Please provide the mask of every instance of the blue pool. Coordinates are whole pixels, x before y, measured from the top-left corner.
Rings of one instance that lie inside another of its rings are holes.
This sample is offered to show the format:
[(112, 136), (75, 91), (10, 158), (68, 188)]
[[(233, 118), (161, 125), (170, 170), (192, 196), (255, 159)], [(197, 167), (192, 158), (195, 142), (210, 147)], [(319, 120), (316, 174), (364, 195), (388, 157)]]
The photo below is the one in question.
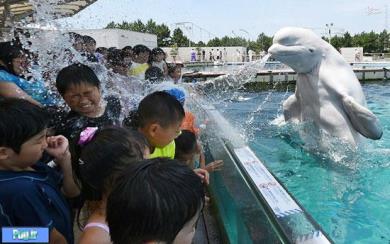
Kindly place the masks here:
[[(249, 144), (257, 155), (288, 189), (291, 193), (323, 228), (336, 243), (390, 243), (390, 140), (389, 136), (390, 130), (390, 84), (382, 84), (368, 84), (363, 86), (369, 107), (380, 119), (384, 132), (382, 139), (378, 141), (366, 141), (354, 155), (348, 154), (335, 161), (326, 156), (316, 155), (303, 150), (295, 131), (287, 126), (279, 126), (271, 122), (282, 113), (281, 102), (289, 96), (290, 92), (267, 91), (256, 93), (241, 92), (229, 95), (239, 99), (230, 99), (218, 102), (215, 105), (234, 126), (249, 138)], [(343, 154), (343, 149), (339, 148), (337, 152)], [(253, 122), (248, 124), (251, 118), (253, 116)]]

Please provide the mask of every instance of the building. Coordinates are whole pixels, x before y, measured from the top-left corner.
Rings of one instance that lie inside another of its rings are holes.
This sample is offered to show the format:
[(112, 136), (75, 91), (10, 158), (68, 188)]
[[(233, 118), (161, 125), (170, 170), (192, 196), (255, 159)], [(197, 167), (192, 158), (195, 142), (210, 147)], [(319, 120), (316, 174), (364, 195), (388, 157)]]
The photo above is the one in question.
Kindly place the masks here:
[(97, 43), (97, 47), (108, 47), (106, 48), (113, 47), (122, 48), (125, 46), (134, 46), (138, 44), (143, 44), (151, 49), (157, 47), (157, 36), (152, 34), (143, 33), (125, 30), (117, 29), (85, 29), (81, 30), (70, 30), (82, 35), (88, 35), (94, 38)]
[[(219, 62), (217, 61), (226, 62), (242, 62), (246, 61), (247, 56), (246, 47), (236, 46), (238, 47), (177, 47), (179, 48), (166, 47), (162, 48), (167, 55), (167, 61), (170, 62), (176, 61), (185, 62), (197, 61), (204, 62)], [(192, 54), (195, 53), (195, 60), (191, 59)]]

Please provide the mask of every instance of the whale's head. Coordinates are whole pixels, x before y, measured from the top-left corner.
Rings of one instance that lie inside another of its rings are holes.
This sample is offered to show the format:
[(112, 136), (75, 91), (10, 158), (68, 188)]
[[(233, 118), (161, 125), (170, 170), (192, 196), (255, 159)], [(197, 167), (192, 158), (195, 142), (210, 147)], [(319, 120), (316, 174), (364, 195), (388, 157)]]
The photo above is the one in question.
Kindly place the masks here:
[(304, 28), (291, 27), (287, 27), (280, 30), (274, 35), (273, 44), (268, 51), (273, 58), (289, 66), (297, 72), (300, 73), (305, 73), (309, 72), (320, 62), (322, 57), (327, 49), (329, 45), (312, 31)]

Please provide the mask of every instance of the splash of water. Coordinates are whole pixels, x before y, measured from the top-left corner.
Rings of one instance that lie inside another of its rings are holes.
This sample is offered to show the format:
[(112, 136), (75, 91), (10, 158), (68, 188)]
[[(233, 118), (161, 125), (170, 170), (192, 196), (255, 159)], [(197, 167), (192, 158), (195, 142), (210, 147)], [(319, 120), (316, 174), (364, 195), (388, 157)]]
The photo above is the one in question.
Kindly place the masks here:
[(30, 0), (34, 11), (33, 18), (35, 23), (27, 23), (22, 21), (13, 27), (23, 29), (23, 34), (19, 32), (19, 38), (24, 48), (30, 52), (34, 58), (32, 65), (28, 68), (29, 75), (35, 80), (44, 81), (48, 90), (59, 96), (56, 91), (55, 82), (56, 76), (61, 69), (73, 63), (81, 63), (86, 64), (93, 69), (100, 81), (103, 96), (114, 96), (120, 99), (122, 106), (122, 111), (121, 115), (122, 119), (129, 111), (134, 109), (145, 94), (152, 88), (148, 82), (122, 76), (115, 73), (102, 64), (88, 62), (86, 58), (73, 48), (73, 41), (70, 36), (66, 24), (60, 24), (55, 21), (56, 15), (56, 9), (61, 2), (58, 0)]
[(233, 94), (228, 95), (233, 92), (244, 88), (245, 84), (254, 80), (258, 72), (263, 69), (270, 55), (266, 54), (262, 59), (247, 63), (242, 67), (236, 71), (227, 74), (207, 81), (196, 85), (198, 90), (206, 96), (207, 96), (210, 101), (226, 100), (225, 99), (232, 96)]

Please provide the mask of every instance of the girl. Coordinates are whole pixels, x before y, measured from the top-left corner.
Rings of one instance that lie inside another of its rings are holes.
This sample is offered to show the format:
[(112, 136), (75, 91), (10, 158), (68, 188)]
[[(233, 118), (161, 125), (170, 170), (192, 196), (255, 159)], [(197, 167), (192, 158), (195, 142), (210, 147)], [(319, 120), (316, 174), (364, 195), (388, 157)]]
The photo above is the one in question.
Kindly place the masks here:
[(129, 164), (134, 164), (143, 159), (148, 157), (149, 153), (149, 149), (146, 140), (140, 133), (122, 128), (118, 127), (107, 128), (99, 130), (97, 128), (87, 127), (81, 134), (77, 145), (74, 150), (73, 162), (76, 176), (78, 178), (82, 194), (85, 201), (85, 210), (87, 216), (87, 220), (80, 238), (80, 244), (87, 244), (91, 243), (100, 244), (107, 244), (111, 243), (109, 233), (109, 229), (106, 223), (106, 204), (107, 198), (113, 186), (118, 174), (126, 168)]
[(133, 49), (133, 56), (132, 63), (129, 70), (129, 76), (132, 76), (141, 80), (145, 80), (145, 73), (148, 68), (149, 68), (149, 64), (148, 64), (150, 53), (150, 49), (147, 47), (143, 45), (135, 45)]
[(168, 68), (168, 80), (172, 81), (175, 84), (181, 83), (182, 82), (181, 65), (180, 65), (174, 64), (176, 65), (170, 65)]
[(151, 61), (151, 66), (159, 68), (163, 73), (164, 77), (168, 75), (168, 68), (166, 63), (165, 60), (164, 61), (166, 55), (164, 51), (160, 48), (155, 48), (152, 50)]

